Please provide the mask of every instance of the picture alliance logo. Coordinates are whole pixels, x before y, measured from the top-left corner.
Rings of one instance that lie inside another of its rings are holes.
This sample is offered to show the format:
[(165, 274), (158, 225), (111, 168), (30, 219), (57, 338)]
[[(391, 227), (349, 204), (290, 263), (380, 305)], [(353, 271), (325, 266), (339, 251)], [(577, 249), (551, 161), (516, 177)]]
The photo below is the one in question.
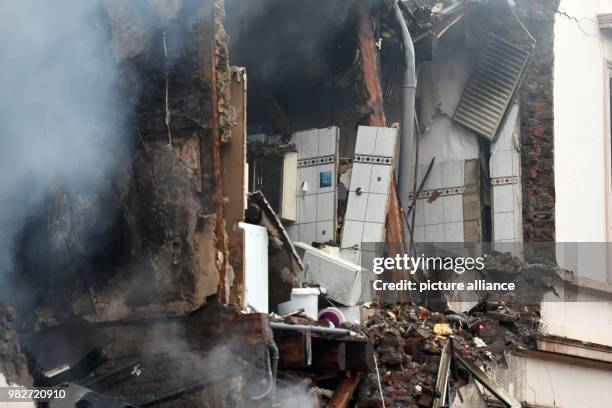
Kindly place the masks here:
[(412, 275), (418, 270), (436, 270), (453, 271), (458, 274), (462, 274), (468, 271), (484, 269), (484, 257), (436, 257), (423, 255), (415, 257), (404, 254), (398, 254), (394, 257), (377, 257), (373, 259), (372, 270), (373, 273), (379, 275), (389, 270), (398, 270), (409, 271)]

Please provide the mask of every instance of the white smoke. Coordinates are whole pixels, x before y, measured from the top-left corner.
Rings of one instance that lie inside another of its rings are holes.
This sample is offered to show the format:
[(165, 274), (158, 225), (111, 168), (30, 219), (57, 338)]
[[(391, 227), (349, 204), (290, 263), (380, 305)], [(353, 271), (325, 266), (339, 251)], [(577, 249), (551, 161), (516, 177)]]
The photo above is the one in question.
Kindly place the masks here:
[(44, 215), (44, 203), (51, 185), (58, 185), (67, 193), (76, 195), (95, 192), (103, 186), (116, 163), (112, 149), (119, 142), (125, 139), (126, 108), (122, 107), (117, 96), (118, 67), (111, 49), (105, 14), (98, 1), (90, 0), (77, 1), (63, 0), (45, 1), (23, 0), (7, 0), (0, 3), (0, 138), (0, 289), (11, 287), (5, 276), (14, 269), (16, 237), (30, 217)]

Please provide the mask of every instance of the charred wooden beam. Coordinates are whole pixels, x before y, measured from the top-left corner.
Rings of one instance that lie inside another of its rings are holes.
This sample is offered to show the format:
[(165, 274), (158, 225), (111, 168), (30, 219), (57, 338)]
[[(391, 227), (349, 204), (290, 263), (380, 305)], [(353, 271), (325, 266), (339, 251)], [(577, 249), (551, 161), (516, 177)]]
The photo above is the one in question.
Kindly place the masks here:
[(249, 314), (235, 313), (222, 306), (209, 305), (190, 315), (186, 322), (186, 336), (196, 347), (201, 348), (203, 342), (208, 341), (213, 345), (221, 339), (240, 339), (241, 344), (248, 346), (267, 346), (271, 345), (274, 339), (270, 324), (268, 315), (256, 313)]
[(376, 41), (374, 37), (374, 30), (368, 2), (363, 2), (359, 5), (358, 16), (358, 24), (357, 33), (359, 49), (361, 57), (361, 76), (363, 83), (363, 93), (364, 105), (361, 109), (365, 115), (365, 120), (370, 126), (385, 127), (386, 125), (378, 60), (378, 54), (376, 46)]
[(305, 331), (299, 332), (286, 332), (277, 331), (275, 334), (275, 339), (279, 352), (279, 369), (304, 369), (309, 367), (312, 362), (312, 347), (310, 332)]
[(198, 57), (200, 68), (200, 79), (205, 83), (210, 84), (211, 106), (211, 119), (209, 125), (212, 138), (212, 158), (210, 154), (210, 149), (203, 137), (201, 141), (201, 157), (202, 169), (212, 159), (215, 182), (214, 187), (215, 215), (215, 245), (218, 252), (224, 255), (219, 266), (219, 280), (217, 296), (219, 303), (226, 304), (229, 299), (226, 280), (227, 246), (223, 215), (223, 191), (221, 155), (221, 139), (219, 125), (219, 111), (217, 71), (217, 52), (216, 48), (217, 12), (216, 7), (207, 7), (205, 5), (197, 24), (199, 46), (198, 51)]
[(224, 213), (229, 243), (229, 258), (234, 274), (234, 282), (231, 288), (230, 299), (231, 303), (245, 307), (245, 281), (244, 266), (245, 262), (244, 245), (244, 230), (236, 228), (236, 224), (244, 219), (244, 210), (246, 206), (246, 188), (247, 182), (245, 178), (246, 156), (246, 142), (247, 88), (246, 84), (247, 78), (245, 68), (232, 68), (232, 79), (230, 85), (231, 104), (236, 116), (235, 124), (231, 129), (231, 140), (222, 147), (223, 181), (225, 188), (225, 195), (228, 199), (225, 204)]
[(347, 356), (346, 369), (352, 372), (370, 372), (375, 368), (373, 347), (371, 343), (366, 341), (361, 342), (346, 342), (346, 352)]
[(87, 376), (94, 370), (108, 361), (108, 354), (104, 349), (97, 347), (89, 352), (80, 360), (71, 367), (64, 371), (56, 375), (49, 377), (41, 376), (35, 378), (36, 385), (47, 387), (54, 386), (66, 382), (74, 382)]
[[(397, 254), (405, 253), (407, 249), (403, 233), (401, 208), (395, 180), (393, 180), (390, 187), (389, 202), (386, 224), (386, 234), (387, 252), (387, 256), (393, 257)], [(406, 303), (410, 300), (406, 291), (397, 291), (397, 302)], [(392, 272), (394, 280), (398, 282), (405, 278), (405, 272), (393, 268)]]
[(347, 358), (346, 349), (346, 343), (343, 341), (323, 339), (313, 337), (312, 345), (313, 353), (312, 369), (316, 371), (331, 372), (338, 372), (346, 370), (346, 362)]
[[(359, 5), (358, 28), (358, 41), (361, 58), (361, 75), (365, 98), (362, 110), (365, 114), (365, 123), (371, 126), (386, 127), (386, 120), (379, 68), (379, 57), (375, 43), (374, 32), (369, 7), (367, 1)], [(406, 248), (401, 219), (401, 208), (398, 197), (396, 184), (394, 180), (391, 184), (389, 199), (389, 204), (386, 223), (386, 243), (390, 243), (388, 257), (403, 252)], [(398, 301), (405, 302), (409, 300), (407, 294), (403, 292), (398, 292)], [(394, 278), (398, 281), (403, 278), (401, 271), (393, 270)]]
[(351, 400), (359, 384), (360, 380), (360, 376), (355, 376), (346, 379), (340, 383), (340, 384), (336, 389), (327, 407), (328, 408), (346, 408)]

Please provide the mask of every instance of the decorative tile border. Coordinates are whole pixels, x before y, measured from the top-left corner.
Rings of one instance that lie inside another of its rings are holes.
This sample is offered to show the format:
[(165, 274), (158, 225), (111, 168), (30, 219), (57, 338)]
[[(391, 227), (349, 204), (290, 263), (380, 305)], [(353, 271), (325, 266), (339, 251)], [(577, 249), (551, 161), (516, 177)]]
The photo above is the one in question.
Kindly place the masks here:
[(506, 185), (517, 184), (518, 180), (518, 176), (511, 176), (507, 177), (501, 177), (491, 178), (491, 185), (493, 186), (502, 185)]
[(388, 156), (365, 155), (361, 154), (357, 154), (354, 158), (354, 162), (378, 165), (392, 165), (392, 157)]
[(331, 164), (335, 162), (335, 155), (330, 155), (326, 156), (317, 157), (302, 159), (298, 160), (298, 168), (305, 167), (317, 166), (320, 165)]
[[(438, 196), (442, 197), (445, 196), (462, 195), (465, 191), (465, 186), (458, 186), (454, 187), (448, 187), (436, 189), (426, 190), (421, 191), (416, 199), (426, 199), (430, 197), (437, 192)], [(414, 192), (411, 192), (409, 197), (410, 201), (414, 199)]]

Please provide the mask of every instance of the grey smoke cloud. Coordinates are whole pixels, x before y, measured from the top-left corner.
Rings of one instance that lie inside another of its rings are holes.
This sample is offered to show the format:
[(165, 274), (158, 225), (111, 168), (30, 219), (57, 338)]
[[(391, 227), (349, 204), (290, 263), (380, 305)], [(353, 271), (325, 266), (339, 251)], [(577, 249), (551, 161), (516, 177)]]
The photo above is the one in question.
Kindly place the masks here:
[(91, 0), (81, 1), (58, 0), (52, 1), (15, 0), (0, 2), (0, 38), (2, 42), (0, 53), (0, 202), (0, 294), (11, 286), (5, 277), (15, 266), (16, 237), (30, 217), (41, 214), (50, 186), (59, 185), (66, 193), (76, 195), (96, 192), (104, 186), (118, 158), (110, 149), (124, 138), (126, 115), (117, 96), (118, 67), (110, 47), (109, 34), (104, 23), (105, 15), (99, 2)]

